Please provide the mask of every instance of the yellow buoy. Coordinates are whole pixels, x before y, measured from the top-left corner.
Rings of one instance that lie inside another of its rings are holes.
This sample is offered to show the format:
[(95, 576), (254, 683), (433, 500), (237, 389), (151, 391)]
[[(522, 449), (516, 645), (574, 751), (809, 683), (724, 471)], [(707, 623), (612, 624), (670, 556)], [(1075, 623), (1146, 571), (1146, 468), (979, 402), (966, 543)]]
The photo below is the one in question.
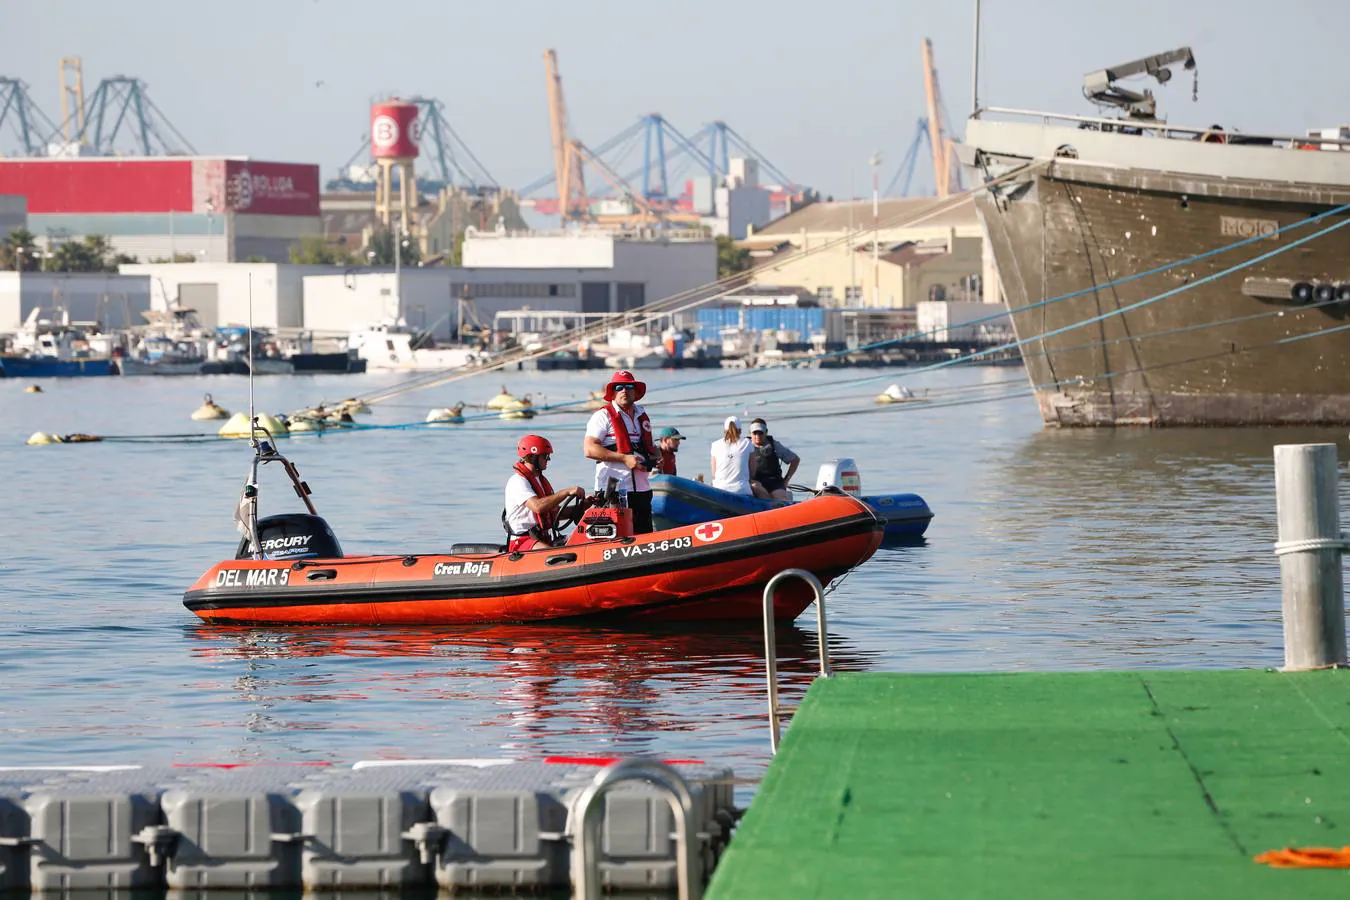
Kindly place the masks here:
[(229, 412), (214, 402), (210, 393), (204, 395), (204, 401), (202, 405), (190, 415), (192, 419), (198, 421), (205, 421), (226, 418), (229, 416)]
[(370, 414), (370, 407), (363, 401), (354, 398), (350, 398), (338, 404), (336, 408), (338, 412), (346, 412), (352, 415), (359, 414)]
[(505, 419), (528, 419), (534, 417), (535, 412), (528, 394), (524, 400), (513, 399), (512, 403), (501, 407), (500, 418)]
[(435, 424), (462, 424), (465, 420), (462, 414), (464, 406), (462, 402), (452, 407), (431, 409), (428, 413), (425, 422)]
[(897, 384), (893, 384), (875, 398), (875, 402), (880, 403), (892, 403), (909, 401), (914, 399), (913, 393), (908, 389)]
[[(247, 413), (240, 412), (234, 414), (218, 431), (218, 436), (230, 438), (250, 438), (252, 431)], [(275, 437), (288, 434), (288, 428), (282, 421), (274, 416), (265, 413), (257, 415), (259, 430), (257, 435), (261, 440), (266, 437), (263, 430)]]
[(31, 435), (26, 442), (29, 445), (44, 445), (58, 443), (60, 442), (59, 437), (56, 435), (39, 431)]
[(508, 392), (506, 387), (502, 386), (500, 393), (489, 400), (486, 404), (486, 408), (499, 410), (508, 409), (514, 409), (521, 401)]
[(34, 384), (30, 384), (25, 390), (26, 393), (42, 393), (43, 391), (40, 385)]

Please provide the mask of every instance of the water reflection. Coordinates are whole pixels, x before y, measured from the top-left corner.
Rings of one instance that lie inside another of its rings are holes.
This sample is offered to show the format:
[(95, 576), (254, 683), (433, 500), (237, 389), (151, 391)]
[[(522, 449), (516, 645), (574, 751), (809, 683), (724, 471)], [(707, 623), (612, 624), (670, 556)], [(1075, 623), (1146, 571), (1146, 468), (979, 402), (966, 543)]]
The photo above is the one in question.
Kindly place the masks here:
[[(739, 721), (760, 727), (765, 702), (763, 636), (752, 630), (702, 630), (697, 632), (559, 627), (497, 626), (451, 633), (435, 628), (360, 630), (345, 628), (277, 629), (198, 625), (187, 631), (199, 643), (193, 654), (212, 660), (238, 664), (231, 677), (236, 697), (251, 706), (246, 727), (250, 732), (324, 730), (340, 727), (315, 709), (327, 706), (343, 718), (342, 728), (374, 729), (390, 717), (410, 716), (396, 727), (402, 733), (427, 728), (429, 741), (447, 722), (426, 719), (426, 704), (470, 712), (473, 720), (460, 722), (488, 736), (491, 747), (523, 755), (558, 752), (560, 738), (579, 747), (595, 743), (649, 744), (661, 753), (684, 733), (691, 742), (703, 731)], [(792, 625), (777, 628), (779, 668), (785, 698), (800, 696), (817, 671), (817, 635)], [(881, 653), (861, 650), (841, 636), (830, 637), (831, 666), (842, 673), (874, 668)]]
[(1237, 474), (1267, 477), (1273, 470), (1273, 447), (1279, 444), (1337, 443), (1344, 449), (1347, 442), (1344, 430), (1327, 428), (1249, 429), (1168, 428), (1164, 429), (1046, 429), (1030, 435), (1021, 445), (1009, 472), (1028, 480), (1052, 479), (1059, 489), (1067, 483), (1086, 485), (1106, 484), (1120, 491), (1123, 478), (1130, 487), (1166, 488), (1175, 483), (1192, 484), (1195, 477), (1212, 477), (1215, 484), (1238, 484)]
[[(1003, 567), (1011, 597), (1028, 607), (1019, 624), (1035, 613), (1059, 624), (1065, 654), (1135, 666), (1222, 659), (1241, 665), (1266, 662), (1266, 647), (1278, 633), (1278, 564), (1270, 549), (1275, 537), (1273, 445), (1343, 441), (1343, 432), (1324, 429), (1179, 429), (1045, 430), (1026, 437), (996, 469), (984, 485), (998, 512), (996, 522), (986, 522), (985, 537), (998, 537), (980, 552), (1005, 555)], [(1270, 585), (1268, 598), (1261, 595), (1261, 584)]]

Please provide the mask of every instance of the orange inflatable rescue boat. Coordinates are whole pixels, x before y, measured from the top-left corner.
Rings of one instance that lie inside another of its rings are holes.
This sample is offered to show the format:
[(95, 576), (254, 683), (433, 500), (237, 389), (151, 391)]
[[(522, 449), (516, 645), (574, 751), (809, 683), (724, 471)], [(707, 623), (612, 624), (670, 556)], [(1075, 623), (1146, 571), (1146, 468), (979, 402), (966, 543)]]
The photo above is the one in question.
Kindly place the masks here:
[[(260, 441), (235, 517), (244, 535), (235, 558), (210, 567), (184, 594), (184, 605), (204, 621), (230, 624), (472, 625), (597, 618), (646, 622), (756, 620), (762, 617), (762, 591), (772, 577), (786, 568), (805, 568), (826, 584), (870, 558), (881, 542), (885, 524), (864, 503), (834, 489), (789, 507), (633, 536), (630, 513), (611, 496), (572, 518), (580, 520), (564, 545), (510, 553), (497, 544), (454, 544), (446, 554), (345, 556), (328, 524), (314, 511), (309, 489), (292, 464), (267, 441)], [(259, 463), (281, 462), (308, 512), (257, 518)], [(788, 579), (775, 595), (775, 618), (796, 619), (813, 600), (810, 588), (797, 579)]]

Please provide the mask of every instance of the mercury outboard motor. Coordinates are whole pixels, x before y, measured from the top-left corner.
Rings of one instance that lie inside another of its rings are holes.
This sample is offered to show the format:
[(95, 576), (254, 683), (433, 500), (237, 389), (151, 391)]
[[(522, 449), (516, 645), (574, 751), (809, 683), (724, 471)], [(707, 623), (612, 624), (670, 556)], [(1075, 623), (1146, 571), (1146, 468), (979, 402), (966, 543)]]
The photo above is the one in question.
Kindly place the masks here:
[[(321, 516), (305, 513), (287, 513), (265, 517), (258, 520), (258, 535), (262, 558), (269, 560), (293, 560), (309, 558), (335, 559), (343, 556), (339, 542), (328, 524)], [(241, 539), (235, 559), (252, 559), (247, 536)]]

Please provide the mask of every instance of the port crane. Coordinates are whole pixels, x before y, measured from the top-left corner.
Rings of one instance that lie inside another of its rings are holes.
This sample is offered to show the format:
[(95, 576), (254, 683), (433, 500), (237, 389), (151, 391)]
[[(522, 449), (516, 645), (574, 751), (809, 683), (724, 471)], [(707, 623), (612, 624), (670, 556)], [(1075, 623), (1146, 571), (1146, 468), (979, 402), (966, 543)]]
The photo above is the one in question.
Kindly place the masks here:
[[(653, 204), (643, 192), (637, 190), (623, 177), (578, 139), (571, 137), (568, 132), (566, 109), (555, 49), (549, 49), (544, 52), (552, 150), (554, 158), (554, 178), (558, 193), (558, 211), (561, 223), (582, 222), (615, 226), (644, 225), (666, 226), (676, 222), (691, 223), (698, 221), (698, 216), (664, 211)], [(585, 180), (586, 164), (635, 211), (622, 214), (593, 214)]]
[(566, 111), (556, 53), (552, 48), (544, 51), (551, 138), (554, 160), (555, 178), (559, 201), (559, 214), (563, 223), (584, 219), (588, 214), (588, 203), (581, 155), (576, 142), (568, 138)]
[[(1150, 90), (1136, 91), (1121, 87), (1115, 83), (1122, 79), (1139, 75), (1153, 76), (1159, 84), (1166, 84), (1172, 77), (1171, 65), (1180, 63), (1185, 70), (1196, 70), (1196, 61), (1190, 47), (1182, 47), (1174, 50), (1088, 73), (1084, 76), (1083, 95), (1092, 102), (1102, 106), (1112, 106), (1122, 109), (1129, 118), (1152, 120), (1156, 118), (1156, 100)], [(1193, 99), (1197, 88), (1193, 82)]]
[(922, 44), (922, 53), (927, 111), (927, 123), (929, 142), (932, 152), (935, 188), (938, 198), (945, 198), (962, 189), (959, 162), (956, 158), (953, 142), (947, 133), (940, 89), (931, 40), (924, 37)]

